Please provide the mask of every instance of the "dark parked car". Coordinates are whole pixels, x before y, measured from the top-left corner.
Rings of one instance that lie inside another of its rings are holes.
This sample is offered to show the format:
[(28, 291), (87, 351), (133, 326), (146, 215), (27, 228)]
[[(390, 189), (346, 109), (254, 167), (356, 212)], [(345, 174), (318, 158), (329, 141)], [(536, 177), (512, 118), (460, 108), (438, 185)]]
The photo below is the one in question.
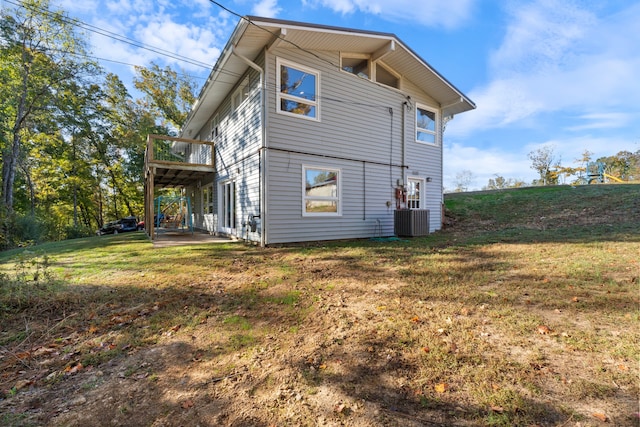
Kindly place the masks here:
[(105, 224), (97, 231), (97, 235), (112, 234), (117, 234), (123, 232), (136, 231), (138, 228), (138, 223), (136, 217), (127, 217), (116, 221), (112, 221)]
[(131, 216), (122, 219), (119, 221), (121, 226), (120, 232), (124, 232), (133, 231), (139, 230), (137, 226), (138, 222), (136, 217)]

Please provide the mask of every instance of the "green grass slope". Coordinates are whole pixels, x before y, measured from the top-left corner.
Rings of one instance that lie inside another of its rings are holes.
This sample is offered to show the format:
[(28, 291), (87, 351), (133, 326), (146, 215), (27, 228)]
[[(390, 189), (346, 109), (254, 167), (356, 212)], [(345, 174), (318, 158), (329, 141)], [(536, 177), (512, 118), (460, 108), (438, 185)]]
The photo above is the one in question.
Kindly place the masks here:
[(445, 225), (449, 230), (468, 233), (483, 233), (489, 238), (501, 240), (573, 240), (602, 238), (609, 239), (637, 239), (640, 228), (640, 184), (621, 185), (564, 186), (534, 187), (481, 192), (455, 193), (445, 195), (446, 216)]

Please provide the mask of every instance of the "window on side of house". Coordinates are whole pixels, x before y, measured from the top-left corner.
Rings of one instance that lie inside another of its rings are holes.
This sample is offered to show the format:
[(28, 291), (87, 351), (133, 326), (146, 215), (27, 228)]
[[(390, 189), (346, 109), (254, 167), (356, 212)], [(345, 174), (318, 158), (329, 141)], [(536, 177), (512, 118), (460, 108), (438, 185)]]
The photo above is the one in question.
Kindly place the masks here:
[(202, 187), (202, 214), (213, 214), (213, 184)]
[(424, 204), (423, 199), (424, 179), (418, 178), (408, 178), (407, 183), (407, 209), (423, 209)]
[(232, 108), (235, 112), (240, 106), (249, 96), (249, 78), (245, 77), (244, 79), (236, 89), (232, 96)]
[(364, 55), (350, 54), (345, 54), (341, 56), (341, 69), (346, 72), (356, 75), (363, 78), (369, 79), (370, 75), (370, 68), (368, 56)]
[(421, 143), (436, 144), (436, 129), (437, 115), (435, 111), (422, 106), (418, 105), (416, 109), (416, 141)]
[(341, 193), (340, 170), (320, 167), (303, 166), (303, 216), (337, 216), (341, 215)]
[(219, 116), (216, 114), (213, 118), (211, 122), (211, 136), (210, 141), (215, 141), (219, 135)]
[(319, 120), (319, 105), (318, 101), (320, 72), (277, 58), (277, 80), (278, 84), (277, 101), (277, 112), (313, 120)]
[(379, 63), (376, 63), (375, 72), (376, 72), (375, 76), (376, 76), (375, 80), (380, 83), (384, 84), (391, 87), (399, 89), (400, 85), (400, 78), (395, 74)]

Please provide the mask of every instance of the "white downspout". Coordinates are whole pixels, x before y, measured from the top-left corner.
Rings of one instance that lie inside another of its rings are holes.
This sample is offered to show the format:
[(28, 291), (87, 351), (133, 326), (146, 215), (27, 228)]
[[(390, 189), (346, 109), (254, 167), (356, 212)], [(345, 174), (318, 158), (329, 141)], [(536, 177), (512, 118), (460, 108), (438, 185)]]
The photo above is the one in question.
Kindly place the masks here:
[(267, 152), (266, 129), (266, 114), (265, 107), (264, 84), (264, 70), (254, 62), (237, 52), (234, 45), (231, 49), (232, 54), (240, 59), (253, 69), (259, 72), (260, 104), (261, 113), (260, 114), (261, 138), (262, 147), (259, 151), (259, 163), (261, 161), (259, 182), (261, 183), (260, 188), (260, 216), (261, 224), (260, 243), (261, 247), (266, 246), (266, 198), (266, 156)]

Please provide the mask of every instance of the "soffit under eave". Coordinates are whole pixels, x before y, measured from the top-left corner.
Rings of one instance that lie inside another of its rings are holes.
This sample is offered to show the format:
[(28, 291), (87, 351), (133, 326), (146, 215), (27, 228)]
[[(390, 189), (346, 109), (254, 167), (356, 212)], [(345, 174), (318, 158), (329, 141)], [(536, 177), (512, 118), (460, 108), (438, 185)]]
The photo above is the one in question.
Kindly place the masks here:
[[(474, 109), (474, 103), (423, 60), (394, 36), (390, 34), (373, 34), (358, 32), (347, 32), (330, 29), (326, 31), (317, 28), (305, 29), (286, 28), (286, 32), (283, 36), (285, 40), (279, 42), (278, 47), (295, 49), (299, 48), (311, 51), (333, 51), (353, 53), (363, 53), (386, 52), (379, 60), (410, 81), (431, 97), (438, 102), (446, 115), (456, 114)], [(263, 28), (258, 28), (251, 26), (244, 35), (251, 33), (256, 37), (265, 32)], [(335, 67), (339, 69), (339, 64), (335, 63)], [(388, 48), (393, 43), (393, 49)]]
[(395, 51), (391, 52), (382, 58), (383, 63), (402, 75), (403, 78), (411, 82), (436, 101), (443, 110), (443, 115), (449, 115), (456, 114), (474, 109), (476, 105), (429, 65), (403, 46), (399, 46)]

